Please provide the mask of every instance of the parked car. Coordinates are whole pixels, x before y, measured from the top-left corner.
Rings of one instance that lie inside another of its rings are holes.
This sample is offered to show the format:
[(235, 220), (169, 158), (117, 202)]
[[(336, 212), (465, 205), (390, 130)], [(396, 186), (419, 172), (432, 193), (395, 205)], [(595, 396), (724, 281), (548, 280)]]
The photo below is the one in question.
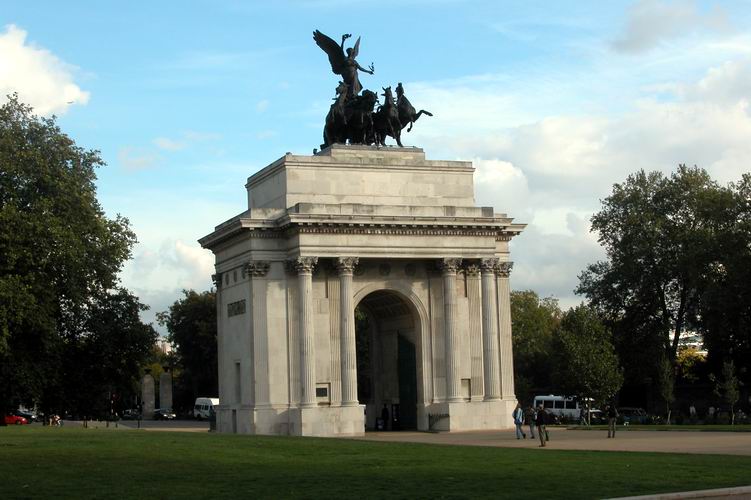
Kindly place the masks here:
[(618, 409), (619, 417), (618, 421), (624, 425), (633, 424), (640, 424), (642, 425), (648, 423), (649, 418), (646, 412), (643, 408), (631, 407), (623, 407)]
[(173, 420), (176, 418), (176, 414), (170, 409), (157, 409), (154, 413), (154, 420)]
[(127, 409), (123, 411), (121, 418), (124, 420), (137, 420), (141, 418), (140, 413), (138, 409)]
[(31, 423), (27, 419), (21, 416), (13, 414), (7, 414), (4, 419), (6, 425), (21, 425)]
[(25, 418), (29, 422), (27, 423), (31, 423), (39, 421), (38, 416), (35, 414), (31, 412), (20, 410), (16, 410), (12, 412), (11, 413), (11, 414)]
[(607, 424), (608, 420), (606, 414), (601, 410), (597, 409), (593, 409), (589, 411), (590, 425), (598, 425)]

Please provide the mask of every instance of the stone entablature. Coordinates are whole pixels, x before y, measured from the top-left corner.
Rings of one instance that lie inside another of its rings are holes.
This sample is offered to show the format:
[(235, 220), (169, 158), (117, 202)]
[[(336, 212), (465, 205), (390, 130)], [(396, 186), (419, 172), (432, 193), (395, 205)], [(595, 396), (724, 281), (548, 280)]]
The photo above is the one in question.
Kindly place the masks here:
[[(427, 162), (421, 149), (336, 146), (310, 157), (287, 155), (249, 179), (249, 209), (219, 226), (199, 242), (216, 254), (220, 400), (218, 423), (221, 432), (311, 435), (361, 435), (365, 421), (364, 406), (358, 403), (354, 308), (372, 293), (382, 291), (399, 298), (402, 314), (378, 317), (383, 353), (394, 348), (396, 331), (414, 345), (416, 356), (417, 428), (427, 431), (432, 415), (450, 415), (436, 426), (447, 431), (509, 427), (514, 403), (509, 290), (509, 241), (526, 227), (488, 207), (474, 207), (470, 162)], [(379, 413), (382, 401), (394, 401), (393, 389), (386, 388), (377, 403), (368, 403), (368, 419)], [(347, 182), (361, 199), (378, 199), (379, 204), (351, 202), (342, 183)], [(227, 315), (228, 304), (248, 304), (241, 314)], [(435, 194), (447, 189), (458, 196)], [(340, 197), (344, 201), (332, 203), (328, 196)], [(258, 200), (265, 196), (269, 201), (264, 208)], [(411, 178), (418, 171), (430, 176)], [(393, 175), (405, 176), (395, 185)]]

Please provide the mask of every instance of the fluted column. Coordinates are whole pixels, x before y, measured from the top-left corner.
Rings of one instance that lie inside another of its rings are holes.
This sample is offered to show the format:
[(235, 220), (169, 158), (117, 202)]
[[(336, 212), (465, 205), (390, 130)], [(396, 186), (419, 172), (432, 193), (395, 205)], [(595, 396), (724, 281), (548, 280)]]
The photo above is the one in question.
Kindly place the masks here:
[(340, 340), (341, 375), (342, 393), (342, 406), (354, 406), (358, 404), (357, 385), (356, 356), (355, 322), (352, 289), (353, 271), (358, 262), (358, 257), (340, 257), (336, 261), (340, 282), (340, 313), (341, 317), (340, 324), (341, 331)]
[(499, 314), (500, 348), (501, 392), (502, 399), (515, 399), (513, 367), (511, 310), (510, 305), (510, 292), (509, 277), (513, 266), (513, 262), (501, 262), (496, 269), (497, 279), (497, 287)]
[(498, 258), (482, 259), (481, 264), (482, 299), (483, 349), (485, 401), (499, 400), (501, 394), (499, 360), (499, 345), (496, 302), (495, 271), (498, 264)]
[(239, 379), (234, 380), (236, 385), (235, 391), (239, 396), (240, 402), (246, 403), (250, 400), (256, 408), (267, 407), (271, 404), (271, 391), (268, 326), (267, 321), (267, 285), (265, 278), (270, 268), (270, 261), (253, 260), (246, 263), (243, 276), (249, 276), (250, 305), (251, 317), (250, 346), (251, 366), (241, 360)]
[(439, 264), (443, 278), (445, 337), (446, 383), (447, 402), (461, 402), (459, 368), (460, 356), (456, 322), (457, 310), (456, 276), (458, 268), (462, 260), (458, 258), (445, 258)]
[(471, 390), (470, 395), (471, 401), (482, 401), (484, 392), (483, 346), (482, 331), (482, 319), (480, 271), (480, 265), (476, 261), (465, 265), (464, 269), (466, 277), (466, 284), (468, 304), (468, 329), (470, 349), (471, 367)]
[(313, 407), (317, 406), (315, 393), (316, 377), (315, 341), (313, 323), (312, 284), (312, 273), (318, 259), (317, 257), (298, 257), (294, 263), (298, 276), (299, 298), (299, 332), (301, 351), (301, 368), (300, 372), (301, 382), (301, 407)]

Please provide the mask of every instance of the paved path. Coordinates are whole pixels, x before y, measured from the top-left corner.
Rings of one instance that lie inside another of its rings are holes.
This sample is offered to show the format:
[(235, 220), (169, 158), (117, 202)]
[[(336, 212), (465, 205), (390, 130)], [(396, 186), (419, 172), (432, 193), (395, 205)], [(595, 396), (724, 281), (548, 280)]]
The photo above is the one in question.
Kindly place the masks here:
[[(606, 431), (569, 430), (561, 428), (549, 428), (550, 440), (545, 449), (574, 450), (629, 451), (687, 453), (743, 455), (751, 456), (751, 432), (709, 432), (687, 431), (618, 431), (616, 439), (608, 439)], [(515, 439), (514, 430), (496, 432), (480, 431), (447, 433), (401, 432), (369, 432), (361, 439), (372, 441), (414, 442), (438, 444), (505, 447), (512, 448), (538, 448), (540, 440), (525, 439), (519, 440)]]

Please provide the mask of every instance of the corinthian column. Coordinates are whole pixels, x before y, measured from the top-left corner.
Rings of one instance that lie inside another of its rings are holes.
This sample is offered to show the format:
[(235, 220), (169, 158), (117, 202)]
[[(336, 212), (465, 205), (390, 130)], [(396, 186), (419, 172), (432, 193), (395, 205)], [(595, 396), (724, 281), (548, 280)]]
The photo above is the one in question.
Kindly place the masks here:
[(498, 258), (481, 259), (482, 302), (483, 349), (485, 401), (499, 400), (501, 394), (499, 360), (499, 346), (496, 301), (495, 270), (498, 264)]
[(342, 401), (342, 406), (354, 406), (358, 404), (357, 390), (356, 347), (354, 310), (352, 292), (352, 278), (354, 269), (358, 262), (358, 257), (339, 257), (336, 264), (339, 273), (340, 285), (340, 327), (341, 331), (340, 342)]
[(513, 368), (512, 339), (512, 331), (510, 301), (510, 292), (509, 277), (513, 266), (513, 262), (501, 262), (496, 269), (497, 279), (497, 288), (499, 312), (498, 316), (500, 323), (500, 358), (501, 380), (501, 397), (504, 399), (515, 399)]
[(460, 387), (460, 382), (458, 373), (460, 357), (456, 320), (457, 299), (456, 286), (456, 277), (458, 268), (462, 260), (458, 258), (445, 258), (439, 264), (443, 278), (445, 333), (446, 386), (447, 402), (461, 402)]
[(315, 345), (313, 322), (312, 285), (312, 271), (317, 263), (318, 257), (298, 257), (294, 263), (295, 269), (298, 274), (299, 300), (299, 332), (301, 351), (301, 407), (315, 407), (317, 404), (315, 394), (316, 372)]

